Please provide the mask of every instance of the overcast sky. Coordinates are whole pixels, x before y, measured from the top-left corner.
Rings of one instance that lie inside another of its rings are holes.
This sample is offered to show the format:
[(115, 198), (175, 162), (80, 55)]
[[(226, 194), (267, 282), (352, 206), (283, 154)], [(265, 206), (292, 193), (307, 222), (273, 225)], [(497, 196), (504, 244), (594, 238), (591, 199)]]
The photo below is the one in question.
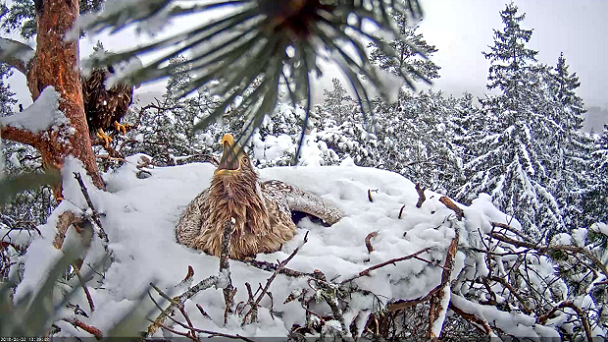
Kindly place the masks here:
[[(537, 57), (540, 62), (554, 66), (561, 51), (563, 51), (572, 72), (576, 72), (579, 76), (582, 84), (578, 92), (584, 99), (587, 106), (597, 106), (608, 107), (608, 97), (605, 91), (608, 87), (608, 70), (600, 61), (607, 60), (608, 50), (605, 37), (608, 36), (608, 22), (604, 19), (608, 11), (608, 0), (522, 0), (515, 2), (519, 7), (521, 13), (526, 13), (526, 20), (521, 24), (525, 28), (533, 28), (534, 32), (529, 47), (539, 51)], [(489, 63), (480, 52), (487, 51), (493, 40), (493, 28), (502, 29), (503, 25), (498, 13), (505, 8), (505, 0), (420, 0), (425, 13), (420, 30), (430, 44), (436, 45), (439, 50), (432, 59), (441, 67), (439, 79), (434, 82), (433, 89), (459, 95), (466, 90), (480, 97), (487, 92), (485, 86)], [(97, 39), (101, 39), (108, 50), (120, 50), (151, 40), (146, 36), (136, 37), (131, 29), (114, 36), (103, 35), (81, 40), (81, 57), (87, 57)], [(17, 92), (20, 102), (26, 105), (31, 104), (24, 77), (18, 75), (9, 79), (13, 90)], [(168, 27), (165, 31), (185, 30), (191, 24), (200, 24), (200, 18), (181, 19)], [(164, 89), (164, 82), (142, 87), (137, 93), (151, 92), (157, 95)], [(328, 79), (335, 75), (331, 70), (327, 70)], [(319, 88), (317, 94), (323, 93)]]

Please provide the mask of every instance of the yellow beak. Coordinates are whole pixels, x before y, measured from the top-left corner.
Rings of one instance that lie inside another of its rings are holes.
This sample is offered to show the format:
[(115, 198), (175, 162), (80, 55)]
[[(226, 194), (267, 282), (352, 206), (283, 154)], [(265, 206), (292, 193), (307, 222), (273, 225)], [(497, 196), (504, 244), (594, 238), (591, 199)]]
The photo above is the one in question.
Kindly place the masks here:
[(219, 175), (222, 174), (228, 174), (240, 170), (241, 166), (238, 156), (236, 155), (237, 151), (237, 147), (234, 140), (233, 136), (230, 134), (225, 134), (222, 138), (220, 142), (223, 148), (223, 153), (219, 164), (217, 169), (215, 173)]

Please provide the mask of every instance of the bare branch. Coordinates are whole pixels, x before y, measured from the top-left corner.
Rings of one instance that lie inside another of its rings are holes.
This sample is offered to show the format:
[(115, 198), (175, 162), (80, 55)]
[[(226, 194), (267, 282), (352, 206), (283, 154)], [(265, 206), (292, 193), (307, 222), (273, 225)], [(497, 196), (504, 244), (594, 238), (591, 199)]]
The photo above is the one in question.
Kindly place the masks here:
[[(262, 261), (256, 260), (252, 258), (249, 258), (244, 260), (245, 263), (249, 265), (265, 271), (271, 272), (275, 272), (279, 268), (278, 264)], [(292, 277), (314, 277), (314, 273), (301, 272), (284, 267), (278, 270), (279, 275), (280, 274)]]
[(95, 306), (91, 295), (86, 284), (82, 278), (79, 267), (75, 267), (77, 265), (74, 265), (75, 268), (75, 272), (80, 283), (83, 288), (83, 290), (87, 299), (87, 301), (92, 312), (96, 311), (95, 310)]
[(230, 271), (229, 257), (230, 255), (230, 241), (234, 228), (236, 222), (234, 218), (232, 218), (228, 221), (224, 222), (223, 227), (223, 236), (221, 253), (220, 258), (220, 265), (219, 272), (227, 277), (228, 285), (223, 290), (225, 304), (224, 319), (224, 324), (227, 324), (228, 319), (228, 315), (231, 310), (233, 299), (236, 293), (236, 289), (233, 287)]
[(245, 316), (243, 320), (244, 325), (248, 317), (254, 308), (255, 306), (257, 310), (257, 307), (264, 296), (267, 292), (270, 286), (282, 268), (286, 266), (289, 261), (296, 255), (302, 246), (308, 242), (308, 232), (306, 232), (303, 242), (284, 260), (279, 263), (278, 267), (268, 280), (265, 286), (260, 294), (257, 298), (255, 302), (254, 306), (251, 306), (248, 312)]
[(538, 245), (534, 243), (524, 242), (509, 238), (500, 234), (494, 233), (488, 234), (493, 238), (502, 242), (506, 243), (511, 244), (517, 247), (527, 248), (531, 250), (534, 250), (542, 254), (546, 254), (547, 252), (558, 251), (568, 252), (576, 254), (581, 254), (588, 258), (596, 267), (600, 269), (603, 274), (608, 278), (608, 270), (604, 264), (594, 255), (588, 250), (582, 247), (571, 246), (567, 245), (550, 245), (548, 246)]
[(573, 309), (575, 311), (582, 323), (583, 328), (585, 332), (586, 337), (588, 341), (594, 341), (593, 337), (591, 333), (591, 329), (585, 313), (584, 311), (577, 306), (571, 301), (564, 301), (559, 304), (546, 314), (538, 318), (537, 321), (538, 324), (545, 324), (549, 317), (551, 317), (557, 310), (562, 309), (566, 307)]
[(449, 307), (450, 310), (464, 318), (481, 331), (488, 335), (494, 335), (493, 331), (488, 322), (484, 319), (476, 315), (468, 313), (459, 308), (455, 306), (453, 302), (450, 302)]
[(431, 248), (426, 248), (417, 252), (404, 257), (396, 258), (392, 259), (370, 267), (362, 271), (358, 274), (341, 282), (341, 284), (345, 284), (363, 276), (369, 276), (369, 273), (374, 270), (398, 262), (414, 258), (423, 253), (428, 252)]
[(101, 223), (100, 217), (93, 204), (90, 197), (87, 189), (81, 177), (80, 173), (74, 172), (74, 175), (80, 186), (83, 195), (88, 205), (92, 212), (92, 218), (95, 223), (99, 228), (98, 236), (101, 238), (104, 243), (104, 248), (108, 251), (108, 246), (109, 240), (107, 235)]
[[(441, 306), (444, 296), (451, 296), (450, 283), (451, 273), (454, 265), (455, 257), (458, 251), (459, 237), (459, 230), (457, 226), (454, 230), (455, 232), (455, 236), (452, 240), (448, 248), (442, 274), (440, 286), (441, 290), (437, 292), (437, 294), (431, 297), (431, 305), (429, 315), (429, 319), (430, 323), (429, 328), (429, 337), (433, 340), (438, 340), (441, 331), (434, 331), (435, 322), (440, 319), (445, 320), (445, 314), (441, 316), (441, 313), (447, 311), (449, 307), (443, 307)], [(440, 325), (443, 326), (443, 320)]]
[(75, 318), (67, 318), (62, 320), (72, 324), (75, 327), (80, 328), (93, 335), (94, 335), (97, 340), (102, 340), (103, 336), (101, 332), (98, 328), (88, 325), (81, 321)]

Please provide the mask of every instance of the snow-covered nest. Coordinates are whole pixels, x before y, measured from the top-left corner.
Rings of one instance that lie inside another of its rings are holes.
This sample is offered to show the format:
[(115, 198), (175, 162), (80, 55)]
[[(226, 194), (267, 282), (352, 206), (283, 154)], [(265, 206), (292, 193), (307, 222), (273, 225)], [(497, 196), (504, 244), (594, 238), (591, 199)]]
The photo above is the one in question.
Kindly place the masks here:
[[(305, 272), (321, 271), (335, 283), (354, 276), (368, 267), (429, 248), (419, 259), (414, 258), (379, 268), (353, 282), (360, 288), (372, 292), (375, 296), (355, 295), (343, 314), (347, 326), (358, 316), (359, 328), (364, 324), (368, 315), (397, 300), (406, 301), (423, 297), (440, 284), (448, 247), (458, 229), (460, 241), (451, 276), (458, 294), (451, 295), (451, 300), (463, 310), (485, 318), (506, 333), (525, 337), (542, 336), (559, 337), (555, 329), (538, 325), (533, 317), (518, 313), (509, 313), (465, 299), (466, 291), (465, 281), (488, 272), (482, 255), (470, 252), (470, 247), (483, 248), (480, 236), (492, 230), (491, 222), (508, 223), (517, 230), (518, 223), (494, 207), (486, 194), (468, 206), (458, 204), (464, 211), (465, 218), (458, 222), (454, 212), (439, 201), (441, 195), (426, 191), (426, 200), (420, 209), (415, 206), (419, 198), (413, 183), (397, 174), (382, 170), (352, 166), (326, 167), (274, 167), (260, 170), (261, 180), (275, 179), (294, 184), (333, 202), (345, 212), (346, 217), (331, 227), (319, 225), (306, 218), (300, 221), (298, 235), (277, 253), (257, 255), (258, 260), (273, 262), (285, 259), (299, 246), (308, 231), (308, 241), (288, 264), (289, 269)], [(211, 164), (195, 164), (151, 169), (151, 178), (140, 179), (136, 177), (138, 156), (128, 157), (128, 162), (114, 173), (106, 175), (108, 193), (99, 191), (85, 178), (95, 208), (102, 214), (102, 223), (109, 239), (114, 261), (106, 272), (102, 286), (94, 281), (89, 282), (89, 289), (96, 307), (93, 313), (78, 319), (105, 332), (138, 301), (148, 288), (151, 281), (172, 296), (181, 294), (186, 289), (175, 287), (185, 276), (190, 265), (194, 271), (193, 284), (218, 273), (219, 259), (177, 244), (174, 227), (183, 209), (195, 196), (209, 185), (214, 169)], [(223, 325), (224, 299), (221, 290), (208, 289), (186, 302), (186, 310), (196, 328), (255, 337), (286, 336), (294, 323), (305, 323), (305, 312), (296, 300), (284, 304), (285, 299), (303, 289), (310, 289), (307, 277), (291, 277), (279, 275), (269, 287), (275, 301), (271, 317), (269, 298), (262, 300), (257, 323), (242, 325), (242, 317), (230, 314), (227, 325)], [(23, 279), (16, 292), (17, 299), (40, 284), (48, 269), (62, 254), (52, 246), (58, 216), (62, 211), (88, 207), (79, 187), (72, 177), (72, 171), (79, 171), (78, 163), (71, 161), (64, 172), (64, 201), (41, 230), (43, 237), (33, 241), (20, 261), (24, 267)], [(256, 290), (259, 284), (265, 285), (271, 273), (231, 259), (232, 284), (238, 289), (234, 303), (247, 302), (246, 281)], [(88, 265), (94, 265), (104, 253), (100, 239), (96, 238), (84, 261), (83, 273)], [(65, 322), (58, 322), (64, 335), (89, 335)], [(552, 265), (546, 261), (538, 262), (538, 273), (553, 273)], [(89, 308), (83, 293), (71, 301), (83, 308)], [(377, 230), (377, 235), (370, 240), (374, 250), (369, 254), (365, 241), (369, 234)], [(196, 306), (198, 302), (211, 318), (202, 317)], [(327, 306), (320, 305), (315, 310), (332, 313)], [(142, 321), (139, 330), (145, 330), (149, 322)], [(65, 245), (77, 234), (69, 233)], [(152, 309), (152, 302), (146, 298), (143, 302)], [(177, 330), (186, 331), (175, 324)], [(440, 318), (438, 330), (443, 322)]]

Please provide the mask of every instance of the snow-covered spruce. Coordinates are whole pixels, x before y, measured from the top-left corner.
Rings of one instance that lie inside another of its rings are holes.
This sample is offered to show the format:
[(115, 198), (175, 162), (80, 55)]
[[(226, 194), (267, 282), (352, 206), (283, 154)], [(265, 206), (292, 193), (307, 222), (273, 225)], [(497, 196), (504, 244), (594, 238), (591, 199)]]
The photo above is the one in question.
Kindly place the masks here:
[[(294, 325), (310, 326), (312, 334), (349, 333), (343, 327), (356, 327), (354, 335), (361, 335), (371, 316), (382, 320), (381, 312), (396, 310), (412, 301), (423, 303), (417, 310), (427, 310), (422, 299), (441, 292), (432, 329), (435, 334), (452, 327), (454, 318), (462, 317), (489, 335), (558, 338), (565, 335), (606, 334), (596, 314), (598, 308), (589, 289), (607, 279), (600, 268), (593, 282), (577, 293), (571, 292), (568, 284), (554, 273), (557, 264), (542, 254), (548, 251), (563, 251), (561, 259), (567, 261), (570, 255), (563, 245), (550, 247), (536, 246), (520, 233), (521, 227), (517, 221), (496, 209), (487, 195), (482, 195), (468, 207), (458, 204), (465, 216), (460, 222), (438, 194), (427, 191), (422, 208), (416, 208), (418, 197), (414, 184), (396, 173), (353, 166), (277, 167), (260, 170), (262, 180), (275, 179), (296, 185), (335, 203), (345, 212), (346, 217), (328, 229), (305, 218), (300, 222), (298, 235), (277, 253), (257, 255), (257, 262), (273, 263), (290, 255), (308, 232), (308, 240), (286, 267), (308, 275), (296, 277), (279, 274), (270, 287), (274, 301), (264, 297), (255, 322), (242, 325), (244, 309), (228, 315), (227, 324), (223, 325), (225, 309), (222, 292), (211, 288), (200, 292), (185, 303), (185, 311), (197, 329), (252, 337), (287, 336)], [(100, 330), (105, 336), (118, 319), (138, 302), (151, 281), (171, 297), (183, 293), (189, 285), (218, 274), (219, 260), (178, 244), (175, 239), (175, 224), (185, 206), (209, 184), (214, 168), (211, 164), (194, 164), (150, 169), (151, 177), (142, 180), (136, 177), (138, 161), (142, 155), (134, 155), (115, 173), (106, 175), (108, 193), (99, 191), (85, 178), (93, 204), (102, 215), (102, 224), (109, 237), (113, 261), (105, 272), (105, 278), (96, 277), (87, 284), (96, 310), (90, 313), (84, 293), (70, 301), (87, 312), (88, 317), (78, 316), (79, 320)], [(42, 237), (33, 239), (26, 254), (18, 259), (24, 272), (15, 294), (16, 301), (37, 288), (53, 263), (62, 254), (52, 246), (58, 216), (63, 212), (87, 207), (79, 186), (71, 176), (73, 171), (83, 171), (73, 159), (66, 164), (64, 183), (64, 200), (41, 230)], [(232, 284), (238, 289), (233, 303), (243, 306), (249, 301), (245, 284), (264, 284), (272, 274), (239, 261), (230, 260)], [(83, 265), (94, 265), (106, 252), (97, 237), (84, 259)], [(57, 320), (61, 335), (88, 336), (65, 321)], [(458, 231), (460, 237), (453, 262), (445, 263), (447, 251)], [(70, 230), (63, 246), (79, 242), (77, 234)], [(596, 250), (582, 242), (572, 246), (592, 255)], [(308, 316), (298, 298), (310, 303), (309, 310), (319, 316)], [(58, 318), (74, 318), (74, 310), (65, 308)], [(138, 330), (145, 331), (150, 323), (143, 319), (136, 324)], [(374, 250), (370, 253), (365, 242), (370, 233), (378, 231), (370, 240)], [(168, 319), (165, 323), (177, 331), (188, 331)], [(194, 272), (186, 283), (180, 282), (191, 265)], [(143, 302), (143, 310), (155, 308), (147, 297)], [(443, 286), (441, 279), (449, 274), (450, 286)], [(172, 335), (161, 328), (153, 336)], [(383, 267), (364, 273), (367, 268), (383, 263)], [(407, 256), (406, 260), (393, 263), (389, 260)], [(63, 286), (79, 286), (78, 281), (74, 280)], [(208, 317), (201, 314), (196, 304), (205, 310)], [(169, 305), (156, 295), (163, 308)], [(149, 318), (154, 319), (160, 312), (156, 309)], [(445, 274), (444, 263), (451, 271)], [(583, 320), (589, 328), (583, 331)], [(585, 239), (585, 234), (578, 234), (579, 239)], [(600, 227), (592, 233), (602, 233)], [(489, 248), (493, 253), (481, 252)]]

